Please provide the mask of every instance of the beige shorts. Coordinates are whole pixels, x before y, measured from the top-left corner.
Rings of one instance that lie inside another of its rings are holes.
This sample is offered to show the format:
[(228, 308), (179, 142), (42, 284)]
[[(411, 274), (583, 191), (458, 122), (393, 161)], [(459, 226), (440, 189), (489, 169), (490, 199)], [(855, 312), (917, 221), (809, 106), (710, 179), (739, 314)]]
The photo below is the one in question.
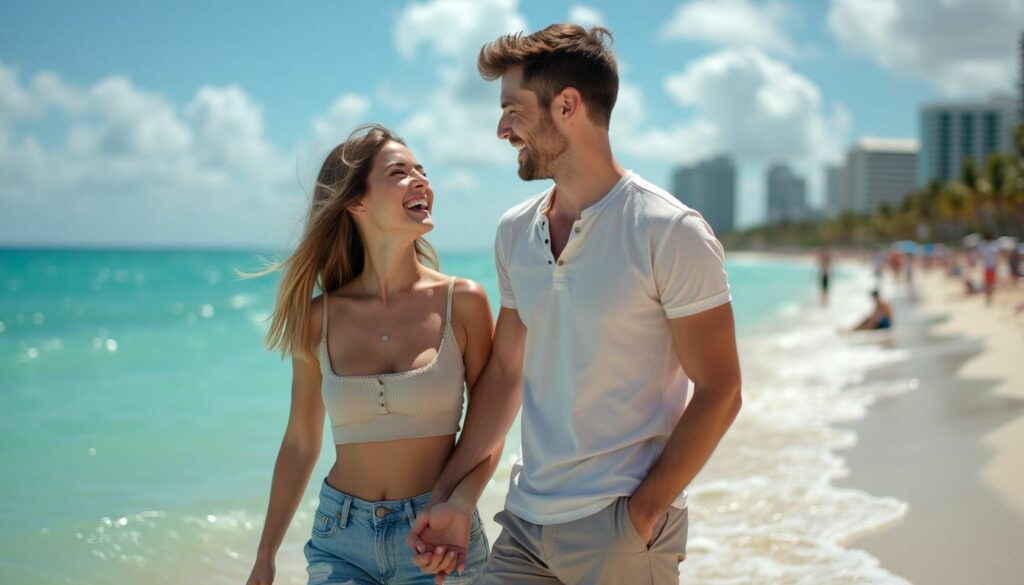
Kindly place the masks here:
[(493, 518), (503, 529), (492, 547), (485, 572), (476, 583), (480, 585), (559, 584), (574, 585), (623, 584), (679, 585), (679, 564), (685, 559), (688, 524), (687, 510), (670, 507), (655, 524), (652, 542), (642, 542), (627, 512), (628, 498), (624, 495), (594, 515), (563, 524), (539, 525), (528, 522), (503, 509)]

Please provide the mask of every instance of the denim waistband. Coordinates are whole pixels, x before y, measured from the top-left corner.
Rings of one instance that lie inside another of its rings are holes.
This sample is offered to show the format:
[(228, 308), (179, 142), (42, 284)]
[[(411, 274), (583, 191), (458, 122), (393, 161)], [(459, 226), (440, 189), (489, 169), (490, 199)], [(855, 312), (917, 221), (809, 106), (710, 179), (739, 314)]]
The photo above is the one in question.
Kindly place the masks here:
[(406, 521), (411, 525), (415, 518), (416, 513), (425, 507), (430, 499), (432, 492), (428, 492), (411, 498), (373, 502), (360, 499), (340, 491), (329, 485), (324, 478), (320, 493), (320, 510), (325, 514), (338, 518), (342, 527), (347, 525), (349, 518), (356, 518), (369, 521), (376, 525)]

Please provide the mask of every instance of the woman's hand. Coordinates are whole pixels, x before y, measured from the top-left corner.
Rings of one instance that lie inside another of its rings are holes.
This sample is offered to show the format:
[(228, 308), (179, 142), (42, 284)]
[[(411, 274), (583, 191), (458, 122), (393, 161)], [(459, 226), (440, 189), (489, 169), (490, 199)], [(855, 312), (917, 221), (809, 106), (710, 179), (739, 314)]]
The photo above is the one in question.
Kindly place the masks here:
[(275, 576), (276, 570), (275, 564), (273, 559), (258, 558), (245, 585), (272, 585)]

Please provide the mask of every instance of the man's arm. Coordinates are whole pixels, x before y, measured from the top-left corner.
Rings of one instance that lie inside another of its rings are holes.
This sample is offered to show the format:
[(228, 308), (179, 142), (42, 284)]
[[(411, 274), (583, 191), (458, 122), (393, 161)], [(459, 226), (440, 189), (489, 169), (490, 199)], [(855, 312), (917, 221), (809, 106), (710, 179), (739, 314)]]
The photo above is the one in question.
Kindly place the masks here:
[(515, 309), (502, 307), (499, 312), (491, 354), (482, 374), (472, 390), (464, 428), (457, 445), (435, 485), (431, 503), (447, 501), (462, 479), (490, 457), (497, 457), (504, 439), (515, 419), (521, 404), (521, 388), (522, 366), (526, 334), (526, 328)]
[(628, 505), (630, 516), (640, 536), (649, 541), (658, 518), (700, 471), (739, 412), (741, 404), (741, 380), (731, 302), (696, 314), (669, 320), (671, 333), (678, 359), (684, 371), (694, 384), (694, 395), (669, 438), (665, 449), (640, 486), (630, 499)]
[(454, 450), (438, 480), (425, 510), (418, 515), (407, 538), (407, 543), (416, 554), (412, 562), (427, 573), (438, 573), (435, 582), (442, 583), (453, 565), (460, 571), (464, 569), (471, 514), (488, 480), (497, 466), (507, 433), (513, 422), (521, 404), (521, 372), (526, 330), (516, 310), (503, 307), (500, 311), (490, 356), (476, 384), (472, 384), (464, 429)]

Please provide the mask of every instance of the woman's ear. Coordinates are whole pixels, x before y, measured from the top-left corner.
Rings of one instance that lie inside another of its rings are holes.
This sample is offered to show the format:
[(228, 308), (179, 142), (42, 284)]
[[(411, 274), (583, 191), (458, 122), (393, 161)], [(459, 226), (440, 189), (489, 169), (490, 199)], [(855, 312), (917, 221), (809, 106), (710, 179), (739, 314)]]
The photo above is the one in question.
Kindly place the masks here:
[(364, 203), (364, 198), (360, 196), (360, 198), (352, 203), (346, 207), (347, 211), (353, 214), (363, 214), (367, 212), (366, 207)]

